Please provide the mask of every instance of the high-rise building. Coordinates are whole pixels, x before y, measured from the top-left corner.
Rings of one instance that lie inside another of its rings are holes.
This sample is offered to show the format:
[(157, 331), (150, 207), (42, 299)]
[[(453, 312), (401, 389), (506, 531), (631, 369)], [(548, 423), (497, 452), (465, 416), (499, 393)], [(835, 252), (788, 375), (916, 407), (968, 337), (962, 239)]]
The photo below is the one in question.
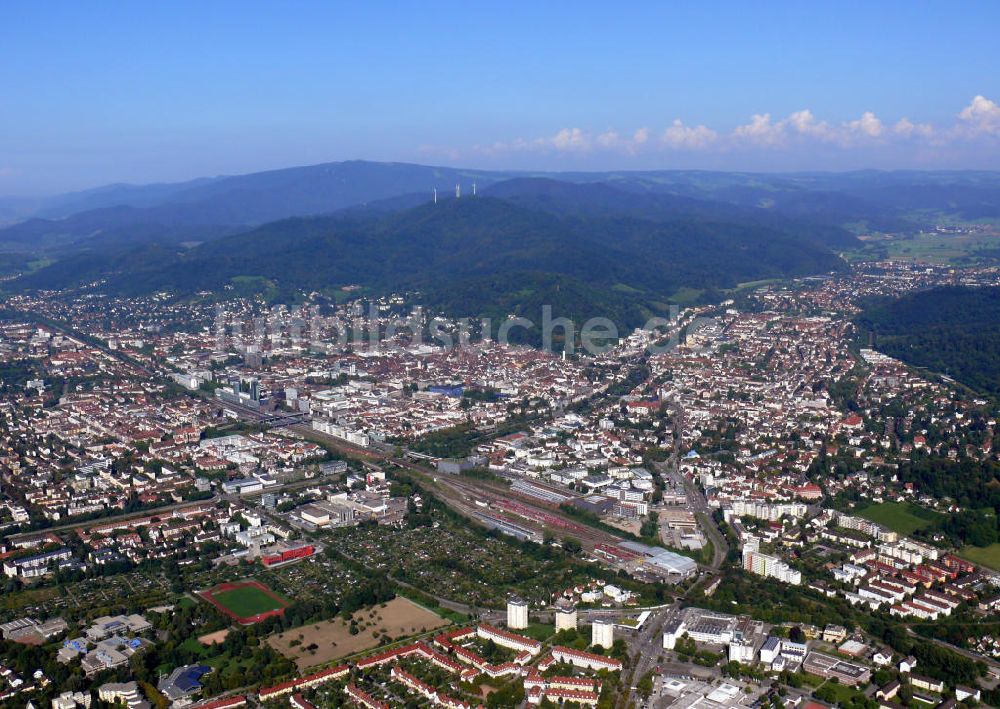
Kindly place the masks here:
[(797, 570), (793, 569), (780, 558), (763, 553), (747, 544), (743, 550), (743, 568), (747, 571), (761, 576), (774, 578), (780, 581), (794, 585), (801, 585), (801, 573)]
[(511, 629), (525, 629), (528, 625), (528, 602), (515, 596), (511, 596), (508, 600), (507, 605), (507, 626)]
[(577, 611), (575, 605), (570, 603), (558, 604), (555, 611), (555, 629), (557, 633), (562, 630), (577, 629)]
[(612, 648), (614, 637), (614, 626), (612, 622), (594, 621), (592, 625), (592, 645), (607, 648)]

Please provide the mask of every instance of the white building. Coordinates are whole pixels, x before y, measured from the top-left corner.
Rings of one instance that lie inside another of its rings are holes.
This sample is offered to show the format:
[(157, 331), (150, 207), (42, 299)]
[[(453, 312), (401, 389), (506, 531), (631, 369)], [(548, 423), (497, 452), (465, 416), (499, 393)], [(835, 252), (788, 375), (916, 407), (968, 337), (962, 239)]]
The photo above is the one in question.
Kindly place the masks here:
[(577, 629), (577, 611), (575, 605), (568, 605), (563, 605), (557, 606), (555, 613), (555, 629), (557, 633), (562, 630)]
[(773, 663), (780, 655), (782, 647), (782, 641), (779, 637), (770, 636), (765, 641), (760, 650), (760, 660), (762, 664), (769, 665)]
[(507, 624), (508, 628), (517, 630), (527, 628), (529, 622), (528, 603), (524, 600), (513, 596), (508, 599), (507, 606)]
[(80, 706), (84, 709), (89, 709), (92, 703), (92, 695), (88, 692), (74, 692), (68, 691), (63, 693), (51, 701), (51, 705), (53, 709), (78, 709)]
[(592, 645), (607, 648), (611, 648), (613, 644), (614, 627), (613, 623), (600, 621), (594, 621), (592, 624)]
[(804, 503), (793, 502), (789, 503), (768, 503), (755, 500), (738, 499), (733, 501), (732, 507), (734, 515), (741, 516), (747, 516), (772, 521), (776, 521), (786, 516), (798, 519), (806, 515), (808, 508)]
[(749, 543), (743, 548), (743, 568), (748, 571), (761, 576), (774, 578), (780, 581), (794, 585), (801, 585), (801, 573), (791, 567), (778, 557), (765, 554), (757, 550), (756, 546)]
[(735, 641), (729, 644), (728, 652), (729, 661), (734, 661), (747, 664), (753, 661), (755, 652), (753, 644), (745, 641)]

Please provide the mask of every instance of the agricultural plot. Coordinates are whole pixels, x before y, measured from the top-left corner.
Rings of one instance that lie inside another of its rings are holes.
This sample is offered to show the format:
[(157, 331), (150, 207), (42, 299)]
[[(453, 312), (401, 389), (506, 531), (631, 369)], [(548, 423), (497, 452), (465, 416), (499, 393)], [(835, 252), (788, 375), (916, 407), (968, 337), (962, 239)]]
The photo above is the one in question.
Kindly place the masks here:
[[(304, 626), (271, 636), (268, 641), (272, 648), (295, 661), (300, 670), (368, 650), (395, 639), (429, 631), (447, 625), (447, 620), (403, 597), (398, 597), (386, 603), (356, 612), (350, 621), (341, 617)], [(356, 631), (352, 635), (352, 624)]]
[(991, 232), (966, 234), (942, 234), (926, 232), (910, 236), (887, 238), (870, 238), (862, 247), (846, 254), (848, 260), (862, 260), (880, 256), (895, 260), (942, 264), (963, 265), (994, 265), (1000, 256), (1000, 235)]
[(98, 616), (123, 612), (140, 612), (152, 606), (174, 602), (176, 595), (162, 576), (138, 571), (106, 577), (91, 578), (67, 583), (60, 587), (45, 586), (25, 589), (7, 594), (0, 594), (0, 610), (17, 615), (40, 615), (45, 616), (71, 614), (85, 621)]
[(330, 558), (324, 554), (319, 554), (305, 562), (276, 569), (271, 569), (258, 574), (257, 578), (280, 595), (300, 601), (305, 600), (342, 602), (346, 594), (355, 589), (367, 580), (367, 574), (361, 572), (340, 560)]

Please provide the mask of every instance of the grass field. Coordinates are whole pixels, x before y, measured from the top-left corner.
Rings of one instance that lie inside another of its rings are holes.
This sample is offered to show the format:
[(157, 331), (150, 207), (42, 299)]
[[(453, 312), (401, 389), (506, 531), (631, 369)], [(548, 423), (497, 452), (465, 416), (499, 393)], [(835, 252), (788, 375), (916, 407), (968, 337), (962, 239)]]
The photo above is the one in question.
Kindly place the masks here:
[(241, 582), (222, 584), (199, 594), (207, 601), (231, 617), (244, 624), (258, 622), (268, 616), (283, 613), (290, 603), (257, 581), (243, 581)]
[(959, 553), (961, 557), (980, 565), (988, 567), (995, 570), (1000, 570), (1000, 543), (996, 543), (986, 547), (964, 546)]
[(886, 502), (869, 506), (859, 511), (859, 515), (884, 526), (902, 535), (910, 535), (914, 532), (934, 525), (942, 515), (909, 503)]
[(350, 622), (342, 618), (311, 624), (270, 636), (268, 642), (274, 649), (296, 662), (300, 670), (368, 650), (384, 644), (385, 634), (392, 639), (406, 637), (447, 625), (447, 621), (431, 611), (403, 597), (397, 597), (385, 604), (364, 609), (353, 614), (358, 632), (352, 635), (350, 631)]
[(994, 264), (997, 259), (997, 250), (1000, 246), (1000, 236), (994, 231), (993, 233), (955, 234), (921, 233), (913, 236), (890, 238), (875, 238), (869, 241), (861, 248), (845, 254), (848, 260), (867, 260), (877, 255), (897, 260), (914, 261), (943, 264), (968, 265), (978, 263)]
[(553, 625), (541, 623), (532, 623), (525, 629), (518, 631), (521, 634), (539, 641), (544, 642), (555, 633)]
[(848, 706), (854, 700), (859, 697), (864, 700), (864, 694), (855, 688), (845, 685), (827, 681), (824, 686), (832, 688), (836, 697), (836, 701), (839, 706)]
[(284, 607), (280, 601), (258, 588), (249, 586), (213, 594), (217, 601), (238, 616), (245, 617), (253, 616)]

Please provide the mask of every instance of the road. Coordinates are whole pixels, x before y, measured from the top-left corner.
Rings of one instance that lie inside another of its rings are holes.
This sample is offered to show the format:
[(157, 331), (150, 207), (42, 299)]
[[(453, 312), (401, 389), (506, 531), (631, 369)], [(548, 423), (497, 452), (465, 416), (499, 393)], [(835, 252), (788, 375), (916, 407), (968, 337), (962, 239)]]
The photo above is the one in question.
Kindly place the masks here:
[(712, 541), (714, 552), (711, 568), (716, 571), (720, 568), (729, 550), (728, 544), (712, 517), (712, 512), (703, 493), (688, 479), (684, 477), (684, 485), (688, 495), (688, 499), (706, 535)]
[(644, 626), (637, 633), (630, 643), (630, 666), (622, 682), (623, 690), (620, 694), (616, 703), (616, 708), (623, 709), (627, 706), (631, 694), (634, 690), (637, 681), (656, 666), (656, 660), (662, 653), (662, 631), (663, 625), (673, 619), (680, 609), (680, 602), (678, 601), (672, 605), (662, 608), (651, 615)]
[(716, 524), (712, 516), (712, 512), (703, 493), (699, 490), (695, 484), (684, 476), (680, 475), (684, 485), (690, 507), (699, 521), (701, 527), (713, 545), (714, 553), (710, 568), (714, 571), (718, 571), (730, 550), (724, 536)]

